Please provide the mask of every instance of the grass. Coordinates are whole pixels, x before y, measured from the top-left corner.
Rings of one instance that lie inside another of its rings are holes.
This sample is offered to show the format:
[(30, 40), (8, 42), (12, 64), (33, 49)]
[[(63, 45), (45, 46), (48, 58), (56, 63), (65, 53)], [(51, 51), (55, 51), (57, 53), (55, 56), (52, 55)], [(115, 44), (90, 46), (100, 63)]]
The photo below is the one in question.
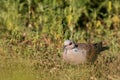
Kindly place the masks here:
[[(116, 0), (115, 1), (111, 1), (103, 0), (105, 1), (83, 0), (70, 0), (66, 1), (62, 0), (54, 0), (50, 1), (46, 0), (37, 1), (27, 0), (23, 1), (19, 0), (15, 1), (9, 0), (0, 0), (0, 12), (1, 10), (0, 17), (0, 80), (119, 80), (120, 72), (120, 49), (119, 51), (120, 45), (120, 18), (119, 20), (120, 13), (120, 1)], [(104, 46), (108, 46), (109, 50), (104, 51), (100, 54), (95, 62), (88, 63), (79, 65), (71, 65), (63, 62), (62, 57), (62, 50), (63, 42), (67, 39), (71, 39), (77, 42), (86, 42), (90, 40), (92, 42), (97, 42), (102, 41)]]
[[(36, 79), (36, 77), (32, 70), (31, 69), (27, 64), (26, 66), (26, 63), (22, 61), (22, 62), (15, 61), (14, 63), (14, 59), (10, 60), (11, 59), (7, 59), (7, 60), (3, 62), (5, 63), (1, 63), (0, 69), (1, 67), (0, 71), (1, 70), (0, 76), (1, 74), (0, 79), (1, 80), (23, 80), (21, 79), (26, 80), (32, 80)], [(15, 60), (17, 60), (16, 58)], [(8, 60), (10, 61), (7, 61)]]

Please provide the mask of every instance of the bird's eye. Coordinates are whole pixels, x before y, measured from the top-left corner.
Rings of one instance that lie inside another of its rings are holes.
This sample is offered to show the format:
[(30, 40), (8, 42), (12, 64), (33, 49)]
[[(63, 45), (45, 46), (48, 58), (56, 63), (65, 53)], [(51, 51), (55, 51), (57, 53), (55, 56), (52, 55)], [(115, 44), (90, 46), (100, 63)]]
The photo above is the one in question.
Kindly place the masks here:
[(71, 43), (68, 44), (71, 45), (72, 45), (72, 41)]

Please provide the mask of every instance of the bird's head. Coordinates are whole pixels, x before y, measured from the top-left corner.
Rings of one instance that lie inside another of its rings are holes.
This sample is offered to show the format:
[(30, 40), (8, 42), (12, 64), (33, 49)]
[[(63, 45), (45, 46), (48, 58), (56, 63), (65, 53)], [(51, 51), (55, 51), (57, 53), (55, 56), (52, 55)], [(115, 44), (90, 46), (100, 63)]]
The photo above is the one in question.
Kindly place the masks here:
[(64, 45), (64, 49), (73, 49), (75, 46), (75, 42), (74, 42), (71, 40), (65, 40)]

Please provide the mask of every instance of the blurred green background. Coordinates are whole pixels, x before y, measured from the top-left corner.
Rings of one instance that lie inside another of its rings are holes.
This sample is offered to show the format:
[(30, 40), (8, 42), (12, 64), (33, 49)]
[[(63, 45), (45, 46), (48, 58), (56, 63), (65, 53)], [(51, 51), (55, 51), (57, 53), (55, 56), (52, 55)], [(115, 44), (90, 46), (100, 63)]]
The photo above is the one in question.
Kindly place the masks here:
[[(0, 0), (0, 80), (119, 80), (120, 78), (120, 40), (120, 0)], [(74, 66), (74, 65), (67, 64), (62, 61), (62, 50), (63, 42), (67, 39), (71, 39), (77, 42), (86, 42), (91, 41), (92, 43), (102, 41), (104, 46), (108, 46), (110, 50), (107, 50), (101, 53), (98, 58), (94, 63), (90, 63), (79, 65)]]

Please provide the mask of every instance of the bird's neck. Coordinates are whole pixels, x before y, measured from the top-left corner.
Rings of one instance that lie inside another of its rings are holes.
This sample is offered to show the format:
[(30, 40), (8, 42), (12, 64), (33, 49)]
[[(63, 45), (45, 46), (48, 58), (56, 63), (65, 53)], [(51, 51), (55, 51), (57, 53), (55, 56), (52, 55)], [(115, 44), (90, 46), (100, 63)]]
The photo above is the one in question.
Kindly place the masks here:
[(68, 50), (72, 50), (79, 47), (77, 46), (79, 45), (75, 45), (73, 48), (65, 49), (64, 50), (66, 53), (67, 51)]
[(79, 46), (75, 44), (75, 46), (71, 49), (77, 48)]

